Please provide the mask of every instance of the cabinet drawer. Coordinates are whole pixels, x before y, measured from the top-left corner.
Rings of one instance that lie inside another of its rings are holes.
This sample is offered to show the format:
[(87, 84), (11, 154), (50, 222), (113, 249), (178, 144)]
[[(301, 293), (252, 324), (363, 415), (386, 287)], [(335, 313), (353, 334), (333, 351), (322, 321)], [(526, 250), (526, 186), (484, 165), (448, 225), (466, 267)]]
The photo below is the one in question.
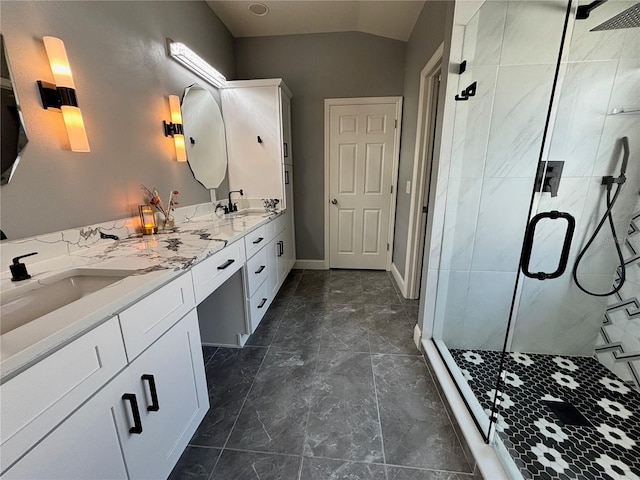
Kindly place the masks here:
[(269, 282), (263, 282), (262, 284), (254, 294), (249, 301), (249, 305), (251, 332), (252, 334), (259, 324), (267, 310), (271, 302), (269, 287)]
[(120, 321), (125, 347), (129, 361), (133, 360), (166, 331), (195, 306), (194, 296), (191, 275), (184, 274), (119, 314)]
[(268, 248), (263, 248), (247, 262), (246, 273), (245, 277), (247, 280), (247, 296), (252, 297), (256, 290), (269, 275), (268, 254)]
[(194, 266), (192, 270), (193, 282), (196, 304), (200, 303), (205, 299), (241, 267), (244, 263), (245, 258), (244, 253), (244, 245), (242, 239), (227, 246), (202, 262)]
[(266, 236), (266, 229), (264, 225), (246, 235), (244, 238), (246, 250), (246, 258), (249, 259), (263, 247), (268, 243)]
[(38, 441), (127, 365), (127, 361), (117, 318), (114, 317), (0, 386), (0, 395), (2, 399), (2, 421), (0, 425), (0, 436), (2, 440), (0, 463), (4, 469), (10, 465), (31, 446)]

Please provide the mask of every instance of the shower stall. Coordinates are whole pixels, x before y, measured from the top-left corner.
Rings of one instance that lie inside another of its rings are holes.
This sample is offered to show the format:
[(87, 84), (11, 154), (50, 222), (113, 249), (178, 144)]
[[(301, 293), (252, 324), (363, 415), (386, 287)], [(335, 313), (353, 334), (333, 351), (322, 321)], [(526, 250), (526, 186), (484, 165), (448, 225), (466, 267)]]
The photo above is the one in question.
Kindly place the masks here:
[(640, 3), (634, 1), (486, 0), (469, 20), (454, 22), (449, 80), (457, 85), (457, 94), (444, 102), (453, 120), (450, 152), (440, 157), (434, 181), (433, 226), (430, 241), (425, 291), (435, 293), (425, 309), (433, 341), (485, 441), (494, 445), (511, 477), (533, 479), (640, 479), (640, 27)]

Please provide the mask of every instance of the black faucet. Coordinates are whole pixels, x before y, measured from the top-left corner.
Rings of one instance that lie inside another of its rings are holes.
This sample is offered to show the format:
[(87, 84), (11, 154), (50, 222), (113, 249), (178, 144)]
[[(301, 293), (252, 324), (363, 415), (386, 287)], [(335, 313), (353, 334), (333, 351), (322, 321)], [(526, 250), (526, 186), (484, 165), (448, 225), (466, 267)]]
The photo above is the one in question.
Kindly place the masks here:
[(28, 274), (27, 269), (25, 264), (20, 262), (20, 259), (34, 255), (35, 255), (39, 252), (33, 252), (28, 254), (27, 254), (13, 258), (13, 264), (9, 266), (10, 270), (12, 274), (12, 281), (20, 281), (29, 279), (32, 276)]
[(228, 195), (228, 205), (229, 206), (225, 207), (224, 213), (227, 214), (235, 212), (238, 212), (237, 205), (232, 203), (231, 194), (234, 193), (240, 193), (241, 197), (243, 194), (243, 189), (242, 189), (234, 191), (230, 191)]

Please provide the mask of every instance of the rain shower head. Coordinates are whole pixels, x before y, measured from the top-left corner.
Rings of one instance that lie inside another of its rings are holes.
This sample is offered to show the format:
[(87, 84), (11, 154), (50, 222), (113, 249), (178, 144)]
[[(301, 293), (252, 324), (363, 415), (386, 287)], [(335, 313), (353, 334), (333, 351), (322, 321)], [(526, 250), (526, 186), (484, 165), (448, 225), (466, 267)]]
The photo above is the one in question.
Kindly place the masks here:
[(640, 3), (637, 3), (590, 30), (591, 31), (598, 31), (611, 30), (640, 27)]

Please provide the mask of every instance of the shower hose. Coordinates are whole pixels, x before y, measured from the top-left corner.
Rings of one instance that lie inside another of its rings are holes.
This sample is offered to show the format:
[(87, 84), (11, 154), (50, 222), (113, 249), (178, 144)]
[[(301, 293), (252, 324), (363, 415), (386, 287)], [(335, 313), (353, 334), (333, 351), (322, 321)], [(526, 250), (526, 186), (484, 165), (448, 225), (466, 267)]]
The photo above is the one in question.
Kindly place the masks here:
[[(623, 137), (621, 141), (624, 153), (620, 176), (616, 178), (609, 176), (604, 176), (602, 184), (607, 187), (606, 196), (606, 202), (607, 208), (604, 214), (590, 238), (585, 245), (576, 258), (573, 268), (572, 273), (575, 283), (580, 290), (592, 296), (600, 297), (604, 297), (618, 293), (624, 285), (626, 278), (626, 267), (620, 244), (614, 223), (612, 211), (625, 183), (626, 179), (625, 175), (628, 161), (629, 154), (628, 137)], [(618, 283), (610, 291), (602, 293), (594, 292), (590, 291), (579, 282), (577, 271), (580, 263), (591, 246), (607, 220), (610, 227), (619, 261), (618, 269), (619, 273)], [(611, 195), (614, 183), (617, 187), (612, 199)]]

